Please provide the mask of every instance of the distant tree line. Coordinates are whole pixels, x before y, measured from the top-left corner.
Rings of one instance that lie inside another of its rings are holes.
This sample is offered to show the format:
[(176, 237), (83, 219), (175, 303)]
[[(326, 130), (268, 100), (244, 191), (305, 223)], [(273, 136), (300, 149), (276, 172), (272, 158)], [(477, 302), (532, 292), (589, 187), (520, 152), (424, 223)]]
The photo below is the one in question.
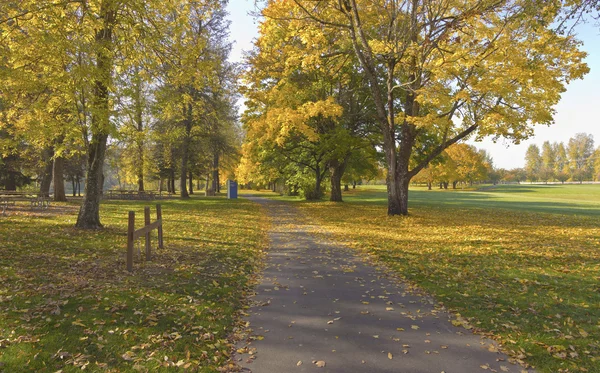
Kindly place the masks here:
[(542, 144), (541, 151), (538, 145), (532, 143), (528, 148), (525, 157), (525, 167), (522, 173), (522, 177), (533, 182), (539, 182), (558, 181), (562, 182), (569, 181), (581, 182), (586, 181), (596, 181), (600, 180), (600, 146), (595, 150), (593, 135), (584, 133), (578, 133), (574, 137), (570, 138), (566, 146), (561, 142), (557, 142), (551, 143), (547, 141)]

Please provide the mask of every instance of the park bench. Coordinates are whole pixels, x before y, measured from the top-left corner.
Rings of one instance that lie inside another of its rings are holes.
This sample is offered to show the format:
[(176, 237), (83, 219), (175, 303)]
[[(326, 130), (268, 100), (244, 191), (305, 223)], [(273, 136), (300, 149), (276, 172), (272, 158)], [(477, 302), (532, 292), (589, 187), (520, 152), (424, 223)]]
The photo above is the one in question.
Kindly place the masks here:
[(155, 191), (145, 191), (123, 190), (108, 190), (104, 192), (103, 197), (106, 199), (131, 200), (151, 200), (155, 199), (156, 195)]
[(2, 210), (2, 215), (6, 215), (6, 210), (7, 212), (9, 206), (16, 206), (16, 202), (24, 201), (29, 203), (32, 209), (38, 208), (43, 209), (47, 209), (50, 205), (49, 193), (29, 192), (5, 191), (0, 191), (0, 207)]

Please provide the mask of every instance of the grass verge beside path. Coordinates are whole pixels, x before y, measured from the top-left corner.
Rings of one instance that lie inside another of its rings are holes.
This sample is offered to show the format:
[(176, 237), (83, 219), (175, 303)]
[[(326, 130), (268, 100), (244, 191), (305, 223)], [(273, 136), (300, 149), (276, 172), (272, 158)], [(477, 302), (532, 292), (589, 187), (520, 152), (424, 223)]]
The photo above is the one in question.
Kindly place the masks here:
[[(194, 198), (186, 201), (178, 200), (161, 201), (163, 212), (165, 249), (156, 251), (152, 262), (135, 262), (133, 275), (125, 271), (127, 211), (136, 210), (137, 229), (143, 225), (143, 206), (155, 204), (147, 202), (104, 201), (101, 208), (101, 219), (106, 228), (100, 231), (84, 231), (73, 228), (78, 208), (76, 204), (54, 205), (48, 213), (10, 212), (8, 216), (0, 218), (0, 259), (0, 372), (72, 372), (82, 370), (111, 372), (170, 371), (176, 366), (190, 371), (213, 372), (228, 362), (231, 347), (227, 339), (234, 330), (236, 317), (243, 305), (245, 291), (261, 260), (266, 241), (265, 233), (268, 223), (259, 206), (246, 200), (228, 200), (221, 198)], [(154, 230), (152, 244), (156, 247), (156, 234)], [(140, 246), (143, 254), (144, 244), (142, 239)]]
[(600, 372), (600, 228), (598, 222), (600, 210), (588, 208), (600, 199), (600, 187), (588, 202), (580, 198), (566, 201), (555, 193), (538, 193), (530, 186), (526, 197), (502, 195), (503, 190), (488, 193), (411, 191), (410, 217), (386, 217), (386, 196), (381, 190), (359, 191), (344, 194), (346, 203), (300, 203), (299, 207), (326, 230), (358, 249), (373, 255), (402, 276), (432, 294), (442, 303), (468, 320), (467, 327), (473, 327), (500, 340), (508, 352), (534, 366), (541, 372)]

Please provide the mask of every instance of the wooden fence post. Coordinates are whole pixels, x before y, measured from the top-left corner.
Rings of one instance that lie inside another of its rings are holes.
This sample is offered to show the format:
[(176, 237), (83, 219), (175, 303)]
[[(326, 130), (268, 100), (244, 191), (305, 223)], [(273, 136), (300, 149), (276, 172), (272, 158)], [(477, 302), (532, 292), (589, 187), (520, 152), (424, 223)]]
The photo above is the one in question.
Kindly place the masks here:
[[(151, 232), (150, 230), (146, 232), (145, 237), (146, 260), (148, 261), (151, 260), (151, 255), (150, 236)], [(150, 224), (150, 207), (145, 207), (144, 210), (145, 222), (145, 226), (151, 225)]]
[(131, 273), (133, 270), (133, 261), (134, 241), (135, 219), (135, 211), (129, 211), (128, 227), (127, 236), (127, 270)]
[(157, 220), (161, 222), (158, 226), (158, 248), (163, 249), (163, 235), (162, 216), (162, 211), (161, 206), (162, 205), (158, 204), (156, 206)]

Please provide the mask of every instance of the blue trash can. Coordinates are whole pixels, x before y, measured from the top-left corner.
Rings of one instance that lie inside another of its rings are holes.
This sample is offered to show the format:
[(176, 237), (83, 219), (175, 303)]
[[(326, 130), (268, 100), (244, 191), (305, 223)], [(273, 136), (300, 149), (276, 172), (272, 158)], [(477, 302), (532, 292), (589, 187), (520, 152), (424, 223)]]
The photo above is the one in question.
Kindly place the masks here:
[(237, 199), (238, 197), (238, 184), (237, 182), (232, 180), (228, 180), (227, 183), (227, 198), (230, 199)]

